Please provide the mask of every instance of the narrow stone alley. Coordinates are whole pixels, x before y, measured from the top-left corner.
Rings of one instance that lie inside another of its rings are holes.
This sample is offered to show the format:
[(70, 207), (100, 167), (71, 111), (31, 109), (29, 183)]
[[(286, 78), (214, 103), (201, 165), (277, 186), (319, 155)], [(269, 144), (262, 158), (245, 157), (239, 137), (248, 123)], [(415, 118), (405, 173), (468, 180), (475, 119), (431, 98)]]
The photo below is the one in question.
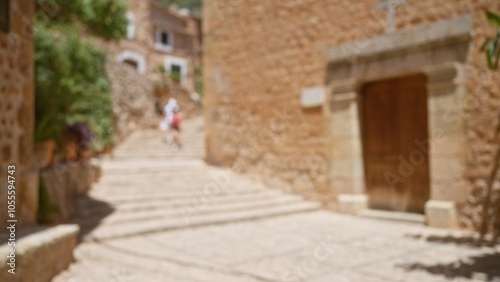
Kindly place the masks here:
[(103, 175), (87, 197), (78, 201), (79, 216), (73, 221), (81, 226), (80, 242), (75, 251), (76, 262), (55, 278), (54, 282), (101, 281), (212, 281), (216, 282), (285, 281), (341, 282), (362, 281), (500, 281), (500, 248), (474, 247), (464, 233), (433, 229), (417, 224), (385, 221), (345, 216), (322, 210), (319, 204), (306, 201), (296, 195), (287, 194), (278, 189), (267, 187), (247, 177), (222, 168), (213, 167), (204, 163), (203, 124), (201, 119), (187, 121), (183, 129), (183, 148), (177, 152), (170, 150), (164, 140), (164, 133), (153, 130), (137, 131), (113, 153), (113, 157), (102, 161)]

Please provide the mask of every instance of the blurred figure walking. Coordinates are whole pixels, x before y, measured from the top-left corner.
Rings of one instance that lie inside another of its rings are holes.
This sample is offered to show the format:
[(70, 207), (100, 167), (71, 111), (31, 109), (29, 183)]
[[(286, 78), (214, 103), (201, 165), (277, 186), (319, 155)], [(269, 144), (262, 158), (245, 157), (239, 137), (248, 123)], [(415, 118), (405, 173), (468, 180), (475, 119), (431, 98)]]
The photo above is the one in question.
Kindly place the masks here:
[(167, 125), (169, 130), (168, 131), (166, 140), (170, 145), (174, 141), (173, 138), (171, 127), (174, 115), (174, 111), (179, 111), (179, 107), (177, 102), (175, 98), (170, 98), (164, 108), (165, 121)]
[(180, 149), (181, 145), (180, 139), (181, 123), (181, 114), (179, 109), (177, 108), (176, 107), (173, 111), (173, 114), (170, 126), (170, 134), (172, 137), (171, 148), (176, 151)]

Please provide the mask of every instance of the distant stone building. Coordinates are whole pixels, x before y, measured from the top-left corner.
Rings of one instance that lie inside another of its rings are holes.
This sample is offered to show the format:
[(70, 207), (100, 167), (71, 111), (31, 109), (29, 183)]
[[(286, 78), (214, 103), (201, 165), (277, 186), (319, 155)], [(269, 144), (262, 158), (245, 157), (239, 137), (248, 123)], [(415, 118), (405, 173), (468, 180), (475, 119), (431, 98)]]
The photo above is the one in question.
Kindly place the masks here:
[[(15, 188), (15, 198), (16, 202), (15, 215), (17, 222), (17, 227), (35, 224), (38, 207), (38, 174), (35, 166), (34, 147), (34, 51), (32, 22), (34, 11), (34, 1), (0, 1), (0, 8), (0, 182), (0, 218), (2, 231), (0, 235), (5, 235), (8, 216), (7, 209), (8, 186), (12, 183)], [(9, 166), (15, 166), (14, 178), (10, 184), (8, 181), (8, 171), (14, 171)], [(0, 242), (7, 238), (2, 236)]]
[(167, 9), (156, 0), (137, 1), (133, 0), (126, 0), (129, 10), (127, 14), (129, 25), (127, 29), (127, 38), (110, 46), (112, 54), (117, 62), (131, 65), (141, 74), (151, 74), (162, 68), (189, 90), (194, 91), (194, 85), (195, 71), (199, 64), (201, 55), (200, 28), (200, 19), (183, 11)]
[(360, 1), (325, 0), (312, 1), (306, 0), (286, 1), (244, 0), (238, 1), (210, 0), (204, 2), (204, 61), (205, 109), (208, 159), (214, 163), (253, 173), (312, 199), (318, 200), (343, 212), (356, 214), (365, 208), (425, 214), (428, 225), (453, 228), (459, 225), (477, 226), (478, 202), (492, 168), (496, 142), (493, 135), (500, 107), (500, 74), (487, 69), (485, 57), (479, 50), (487, 35), (493, 36), (497, 30), (485, 20), (484, 9), (500, 11), (500, 2), (491, 0), (401, 1), (366, 0)]

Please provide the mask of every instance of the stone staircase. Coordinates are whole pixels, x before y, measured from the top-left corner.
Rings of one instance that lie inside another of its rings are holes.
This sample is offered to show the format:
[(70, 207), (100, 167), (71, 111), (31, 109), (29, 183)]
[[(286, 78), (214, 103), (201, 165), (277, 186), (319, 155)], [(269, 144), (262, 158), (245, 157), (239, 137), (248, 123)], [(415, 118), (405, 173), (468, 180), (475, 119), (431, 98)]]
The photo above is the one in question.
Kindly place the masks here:
[(194, 158), (199, 159), (204, 157), (204, 127), (202, 117), (187, 121), (183, 125), (181, 135), (181, 140), (183, 147), (180, 151), (172, 150), (166, 141), (167, 132), (162, 132), (158, 130), (143, 130), (137, 131), (132, 134), (113, 152), (113, 157), (118, 159), (131, 158), (153, 158), (172, 159), (187, 158), (192, 159)]
[(182, 134), (183, 146), (179, 151), (171, 150), (165, 141), (165, 132), (150, 130), (136, 132), (114, 152), (113, 157), (102, 161), (103, 174), (99, 182), (93, 188), (88, 197), (79, 199), (77, 204), (78, 216), (73, 222), (80, 225), (83, 239), (98, 241), (161, 231), (255, 219), (316, 210), (320, 208), (318, 204), (307, 202), (298, 196), (287, 194), (276, 189), (270, 189), (244, 176), (225, 169), (208, 166), (202, 160), (204, 154), (203, 145), (204, 140), (202, 119), (196, 119), (185, 123)]

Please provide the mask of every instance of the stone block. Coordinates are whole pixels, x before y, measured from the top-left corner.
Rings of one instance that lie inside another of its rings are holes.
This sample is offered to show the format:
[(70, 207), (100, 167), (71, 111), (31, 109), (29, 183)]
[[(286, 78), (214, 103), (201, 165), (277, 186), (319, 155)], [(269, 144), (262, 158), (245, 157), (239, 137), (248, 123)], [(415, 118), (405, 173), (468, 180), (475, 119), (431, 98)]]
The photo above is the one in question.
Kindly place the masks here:
[(446, 181), (431, 180), (431, 199), (436, 200), (440, 200), (458, 202), (462, 202), (466, 200), (468, 193), (468, 187), (467, 180), (458, 178)]
[(429, 159), (430, 163), (430, 174), (433, 180), (443, 182), (454, 183), (457, 179), (461, 179), (465, 176), (466, 166), (464, 158), (458, 154), (454, 155), (431, 155)]
[(450, 108), (450, 111), (446, 112), (432, 113), (429, 116), (429, 129), (431, 133), (436, 132), (440, 134), (450, 134), (463, 133), (465, 132), (464, 127), (464, 119), (460, 112), (453, 108)]
[(459, 133), (451, 133), (449, 134), (445, 134), (437, 135), (436, 138), (431, 141), (430, 152), (432, 155), (441, 156), (458, 156), (462, 155), (465, 151), (467, 147), (466, 146), (466, 135)]
[(331, 190), (336, 194), (354, 194), (363, 193), (365, 186), (364, 180), (360, 178), (349, 178), (331, 177), (330, 182)]
[(357, 178), (362, 178), (364, 174), (363, 161), (361, 156), (348, 156), (346, 157), (335, 157), (332, 162), (331, 169), (331, 176), (334, 177)]
[(458, 221), (456, 208), (454, 202), (430, 200), (425, 205), (425, 212), (427, 225), (433, 227), (451, 229), (457, 229), (459, 225), (458, 226)]
[(360, 123), (359, 121), (356, 103), (349, 101), (350, 104), (349, 107), (342, 110), (338, 110), (332, 113), (331, 117), (332, 127), (332, 136), (360, 136)]
[(368, 208), (368, 198), (366, 195), (344, 194), (340, 194), (337, 198), (339, 210), (340, 213), (355, 215), (359, 214), (362, 210), (364, 210)]
[(346, 138), (334, 138), (332, 141), (332, 156), (335, 157), (358, 156), (361, 156), (362, 154), (361, 142), (359, 142), (359, 139), (355, 138), (348, 137)]
[(314, 86), (316, 87), (311, 87), (303, 89), (301, 93), (301, 103), (302, 107), (307, 108), (318, 107), (322, 106), (325, 102), (325, 88), (322, 86)]

